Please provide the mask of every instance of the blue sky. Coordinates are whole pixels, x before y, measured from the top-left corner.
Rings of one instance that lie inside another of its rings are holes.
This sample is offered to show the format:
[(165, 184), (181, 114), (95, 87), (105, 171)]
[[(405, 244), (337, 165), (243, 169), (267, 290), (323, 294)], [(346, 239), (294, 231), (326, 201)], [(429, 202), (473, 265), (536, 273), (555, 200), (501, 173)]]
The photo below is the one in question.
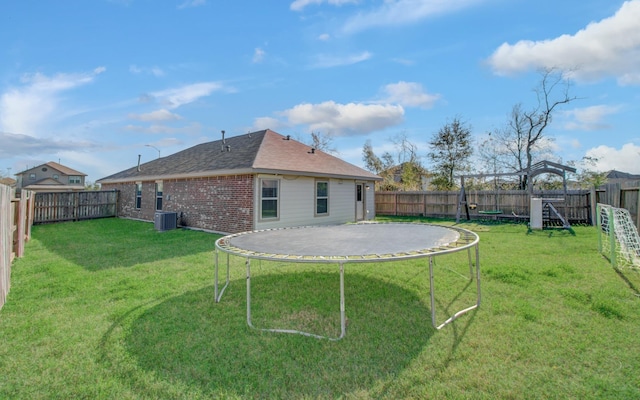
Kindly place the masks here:
[(521, 102), (528, 109), (536, 104), (533, 89), (540, 80), (540, 68), (557, 68), (571, 71), (571, 95), (579, 98), (557, 112), (547, 134), (560, 161), (580, 160), (585, 155), (599, 158), (597, 169), (640, 173), (640, 0), (294, 0), (282, 1), (200, 0), (2, 0), (0, 6), (0, 169), (5, 176), (53, 160), (88, 174), (90, 182), (135, 165), (139, 154), (144, 162), (176, 152), (199, 143), (219, 139), (223, 129), (229, 137), (265, 128), (308, 142), (311, 131), (330, 136), (340, 158), (362, 166), (362, 146), (369, 139), (378, 155), (393, 149), (392, 138), (403, 134), (426, 156), (429, 140), (443, 125), (457, 117), (467, 122), (476, 140), (481, 141), (489, 131), (503, 126), (512, 107)]

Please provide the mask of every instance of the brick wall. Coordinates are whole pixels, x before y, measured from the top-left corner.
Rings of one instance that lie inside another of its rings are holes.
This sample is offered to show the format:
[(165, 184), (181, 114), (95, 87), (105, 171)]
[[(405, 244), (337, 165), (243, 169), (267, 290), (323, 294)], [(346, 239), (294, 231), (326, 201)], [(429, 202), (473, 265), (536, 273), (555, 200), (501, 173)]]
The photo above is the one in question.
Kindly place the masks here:
[[(178, 221), (179, 225), (227, 233), (236, 233), (253, 229), (253, 189), (254, 175), (233, 175), (228, 176), (182, 179), (163, 180), (163, 211), (172, 211), (177, 212), (179, 217)], [(135, 209), (135, 183), (117, 184), (102, 184), (103, 190), (120, 190), (118, 216), (153, 221), (155, 212), (155, 181), (143, 181), (142, 188), (142, 204), (141, 209)]]

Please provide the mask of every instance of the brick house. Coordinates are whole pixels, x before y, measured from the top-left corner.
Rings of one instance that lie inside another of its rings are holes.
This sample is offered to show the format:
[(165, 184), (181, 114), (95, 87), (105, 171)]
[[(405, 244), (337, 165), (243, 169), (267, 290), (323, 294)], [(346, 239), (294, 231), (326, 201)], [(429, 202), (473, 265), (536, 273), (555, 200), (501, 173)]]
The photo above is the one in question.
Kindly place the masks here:
[(120, 191), (118, 213), (121, 217), (152, 221), (157, 210), (177, 212), (179, 225), (225, 233), (293, 226), (345, 223), (375, 218), (374, 184), (380, 177), (340, 159), (270, 130), (264, 130), (197, 145), (174, 154), (139, 165), (98, 180), (104, 190), (116, 190)]
[(85, 179), (87, 175), (83, 173), (58, 163), (52, 161), (25, 170), (19, 173), (15, 174), (17, 181), (16, 185), (17, 189), (23, 189), (44, 192), (55, 192), (78, 191), (85, 190)]

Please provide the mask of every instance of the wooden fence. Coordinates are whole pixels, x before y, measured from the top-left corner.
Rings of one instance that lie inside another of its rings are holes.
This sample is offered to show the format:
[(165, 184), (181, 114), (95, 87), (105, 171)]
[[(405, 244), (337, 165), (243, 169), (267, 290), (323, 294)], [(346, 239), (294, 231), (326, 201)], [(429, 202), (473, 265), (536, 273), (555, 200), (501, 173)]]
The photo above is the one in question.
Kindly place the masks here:
[(596, 202), (609, 205), (620, 208), (624, 208), (629, 211), (637, 228), (640, 228), (640, 181), (630, 182), (625, 185), (618, 183), (613, 183), (605, 185), (596, 192)]
[[(595, 208), (597, 203), (608, 204), (617, 207), (626, 208), (631, 214), (637, 227), (640, 227), (640, 188), (632, 185), (608, 184), (597, 190), (569, 190), (565, 197), (564, 191), (554, 191), (534, 192), (535, 197), (564, 199), (553, 204), (564, 217), (571, 223), (580, 223), (595, 224)], [(375, 201), (376, 215), (447, 217), (451, 218), (456, 217), (460, 191), (398, 192), (381, 191), (375, 193)], [(475, 205), (475, 209), (469, 209), (471, 219), (528, 219), (530, 204), (529, 195), (524, 191), (517, 190), (493, 191), (476, 191), (472, 190), (467, 193), (467, 203)], [(461, 209), (461, 217), (466, 218), (465, 210)]]
[(31, 228), (33, 221), (33, 212), (34, 196), (32, 191), (22, 191), (19, 198), (16, 198), (14, 189), (6, 185), (0, 184), (0, 309), (4, 305), (10, 288), (11, 265), (15, 257), (22, 257), (24, 253), (25, 243), (31, 238)]
[(48, 223), (68, 221), (74, 221), (117, 216), (118, 191), (82, 191), (80, 192), (57, 192), (37, 193), (35, 197), (34, 218), (34, 223)]
[[(429, 192), (376, 192), (376, 215), (422, 216), (455, 218), (458, 210), (460, 191), (431, 191)], [(476, 207), (469, 210), (470, 218), (475, 219), (523, 219), (528, 218), (530, 205), (529, 195), (524, 191), (517, 190), (503, 191), (478, 191), (472, 190), (467, 193), (467, 203), (472, 204)], [(546, 198), (561, 198), (565, 201), (555, 203), (554, 205), (562, 215), (572, 223), (592, 223), (591, 203), (592, 191), (569, 191), (565, 197), (565, 192), (561, 191), (547, 191), (534, 193), (534, 195)], [(464, 206), (460, 214), (466, 219)]]

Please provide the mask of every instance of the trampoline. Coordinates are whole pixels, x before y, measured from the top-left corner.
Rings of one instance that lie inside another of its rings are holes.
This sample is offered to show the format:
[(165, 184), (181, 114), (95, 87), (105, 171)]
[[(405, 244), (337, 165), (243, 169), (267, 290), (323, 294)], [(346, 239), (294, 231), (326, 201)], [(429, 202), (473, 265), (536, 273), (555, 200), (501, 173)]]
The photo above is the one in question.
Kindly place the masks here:
[[(350, 263), (381, 263), (416, 258), (428, 258), (430, 285), (430, 301), (432, 325), (439, 330), (463, 314), (480, 306), (481, 291), (480, 286), (479, 238), (476, 234), (465, 229), (428, 224), (406, 223), (367, 223), (324, 226), (310, 226), (272, 229), (246, 232), (224, 236), (215, 242), (215, 259), (214, 290), (215, 302), (218, 303), (229, 284), (230, 254), (245, 258), (246, 272), (247, 310), (247, 323), (249, 327), (269, 332), (292, 333), (332, 340), (341, 340), (346, 334), (345, 298), (344, 289), (344, 265)], [(340, 327), (341, 331), (339, 337), (329, 337), (301, 331), (286, 329), (256, 328), (251, 321), (251, 260), (265, 260), (298, 263), (330, 263), (339, 265)], [(477, 295), (475, 304), (456, 312), (440, 325), (436, 324), (434, 268), (434, 256), (467, 250), (470, 280), (475, 278)], [(226, 280), (223, 287), (219, 288), (219, 255), (226, 252)]]

